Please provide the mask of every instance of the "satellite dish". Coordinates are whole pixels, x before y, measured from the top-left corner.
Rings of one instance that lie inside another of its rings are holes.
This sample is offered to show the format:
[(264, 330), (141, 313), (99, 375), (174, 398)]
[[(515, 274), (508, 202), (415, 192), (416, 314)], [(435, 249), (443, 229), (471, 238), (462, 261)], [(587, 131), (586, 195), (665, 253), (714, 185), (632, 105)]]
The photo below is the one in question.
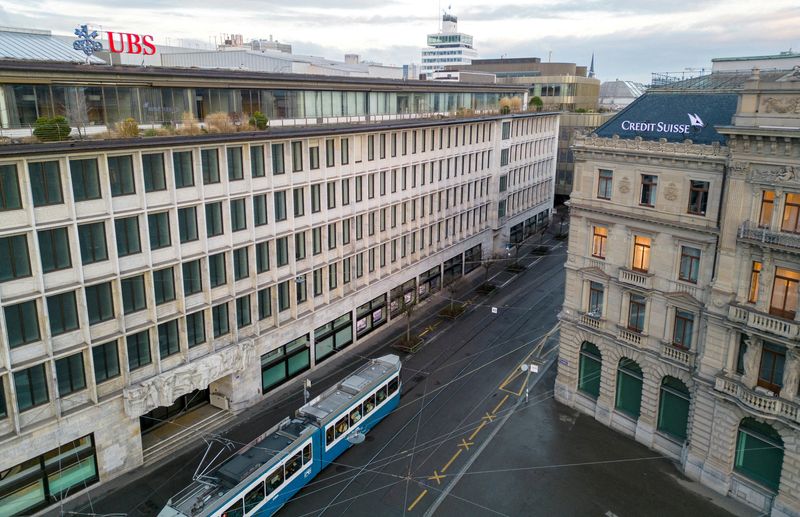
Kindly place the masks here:
[(361, 430), (357, 430), (347, 436), (347, 441), (354, 445), (363, 443), (365, 440), (365, 434), (360, 431)]

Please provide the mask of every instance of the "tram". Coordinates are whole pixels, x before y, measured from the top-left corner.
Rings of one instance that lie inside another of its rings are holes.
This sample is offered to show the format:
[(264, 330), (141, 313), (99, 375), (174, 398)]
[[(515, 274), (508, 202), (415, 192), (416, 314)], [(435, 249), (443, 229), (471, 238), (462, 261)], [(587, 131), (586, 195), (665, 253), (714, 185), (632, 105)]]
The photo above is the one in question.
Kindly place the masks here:
[(294, 417), (288, 417), (245, 446), (219, 466), (196, 477), (192, 483), (169, 500), (158, 517), (231, 517), (272, 516), (298, 491), (353, 444), (363, 440), (364, 435), (400, 404), (400, 358), (391, 354), (372, 360), (332, 387), (297, 410)]

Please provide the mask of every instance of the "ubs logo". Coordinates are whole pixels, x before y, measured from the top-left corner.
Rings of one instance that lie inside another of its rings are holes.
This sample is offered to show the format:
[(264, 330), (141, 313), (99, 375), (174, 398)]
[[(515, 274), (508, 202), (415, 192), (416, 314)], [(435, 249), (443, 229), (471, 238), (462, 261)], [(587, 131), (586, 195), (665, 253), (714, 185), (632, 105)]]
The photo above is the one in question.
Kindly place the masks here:
[[(153, 36), (130, 33), (115, 32), (107, 31), (108, 43), (108, 51), (112, 53), (126, 53), (138, 55), (152, 55), (156, 53), (156, 47), (153, 42)], [(98, 39), (98, 34), (96, 30), (89, 31), (87, 25), (82, 25), (73, 32), (78, 38), (73, 44), (73, 49), (81, 51), (85, 53), (87, 58), (97, 52), (103, 50), (103, 45)]]

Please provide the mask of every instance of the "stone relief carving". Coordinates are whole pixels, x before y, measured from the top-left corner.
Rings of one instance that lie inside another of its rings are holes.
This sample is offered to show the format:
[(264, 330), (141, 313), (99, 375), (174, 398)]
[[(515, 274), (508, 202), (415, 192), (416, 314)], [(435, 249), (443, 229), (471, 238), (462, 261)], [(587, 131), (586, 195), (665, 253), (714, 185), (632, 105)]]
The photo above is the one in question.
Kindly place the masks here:
[(751, 169), (751, 180), (756, 182), (775, 183), (789, 183), (796, 182), (800, 179), (794, 166), (785, 166), (766, 170)]
[(743, 359), (744, 365), (744, 382), (751, 388), (755, 383), (757, 378), (759, 362), (761, 355), (761, 343), (759, 339), (749, 335), (744, 342), (746, 346), (746, 351)]
[(800, 113), (800, 97), (793, 97), (781, 99), (773, 97), (768, 97), (762, 101), (762, 111), (766, 113), (776, 113), (780, 114), (791, 113), (797, 114)]
[(674, 182), (670, 182), (665, 188), (664, 197), (669, 201), (675, 201), (678, 199), (679, 191), (677, 186)]
[(792, 397), (796, 397), (800, 394), (797, 392), (800, 381), (800, 351), (795, 348), (791, 348), (787, 350), (785, 366), (785, 371), (783, 381), (783, 387), (781, 391), (781, 395), (787, 398)]
[(674, 155), (709, 156), (716, 156), (723, 157), (729, 154), (729, 149), (716, 142), (710, 145), (692, 143), (690, 139), (677, 143), (643, 140), (639, 137), (634, 139), (622, 139), (617, 135), (611, 138), (603, 138), (594, 133), (588, 136), (576, 138), (575, 143), (576, 148), (615, 149), (622, 149), (639, 150)]
[(620, 193), (625, 194), (626, 194), (631, 191), (630, 181), (627, 177), (623, 177), (620, 182), (618, 189)]
[(204, 389), (212, 382), (227, 375), (240, 372), (253, 362), (256, 354), (255, 345), (251, 342), (243, 342), (223, 349), (217, 352), (201, 358), (152, 378), (142, 381), (139, 385), (126, 388), (123, 393), (126, 414), (133, 418), (138, 417), (159, 406), (170, 406), (176, 398), (198, 389)]

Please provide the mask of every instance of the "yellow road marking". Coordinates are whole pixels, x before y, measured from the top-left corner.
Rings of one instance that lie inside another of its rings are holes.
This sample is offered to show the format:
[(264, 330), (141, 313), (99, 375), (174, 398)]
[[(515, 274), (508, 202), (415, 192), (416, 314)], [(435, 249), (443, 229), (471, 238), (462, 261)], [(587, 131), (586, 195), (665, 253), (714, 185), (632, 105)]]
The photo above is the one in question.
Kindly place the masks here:
[(509, 397), (509, 395), (507, 393), (504, 398), (497, 404), (497, 406), (493, 409), (492, 414), (496, 414), (497, 412), (507, 400)]
[(426, 490), (425, 488), (418, 496), (407, 509), (407, 511), (412, 511), (413, 509), (428, 492), (427, 488)]
[(460, 447), (464, 447), (465, 450), (469, 450), (470, 445), (474, 445), (474, 442), (470, 441), (469, 442), (465, 439), (461, 439), (463, 440), (456, 446)]
[(469, 440), (473, 440), (484, 426), (486, 425), (486, 421), (482, 421), (479, 426), (475, 429), (471, 435), (470, 434)]
[(441, 479), (442, 479), (446, 477), (446, 475), (439, 474), (438, 471), (434, 470), (434, 475), (427, 478), (429, 480), (435, 480), (437, 483), (437, 485), (441, 485)]
[(458, 457), (461, 453), (463, 449), (458, 449), (454, 455), (451, 458), (445, 465), (442, 469), (442, 473), (446, 472), (446, 471), (449, 467)]
[(487, 412), (481, 419), (489, 422), (491, 422), (497, 417), (494, 415), (490, 414)]
[(431, 331), (430, 327), (429, 327), (424, 330), (424, 331), (419, 334), (419, 337), (423, 337)]

